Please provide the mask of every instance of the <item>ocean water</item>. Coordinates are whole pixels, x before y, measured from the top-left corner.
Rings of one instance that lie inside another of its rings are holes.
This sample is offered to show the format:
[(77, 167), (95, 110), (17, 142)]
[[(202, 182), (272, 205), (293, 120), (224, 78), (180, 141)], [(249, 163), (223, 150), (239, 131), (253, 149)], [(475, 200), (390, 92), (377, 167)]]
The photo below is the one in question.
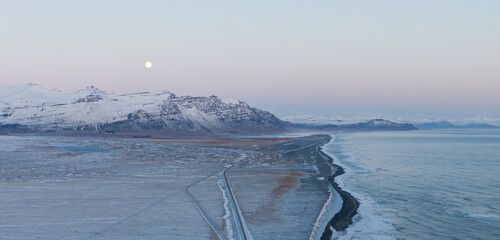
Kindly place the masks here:
[(352, 226), (344, 233), (340, 233), (339, 239), (500, 239), (500, 130), (470, 130), (422, 130), (403, 132), (370, 132), (331, 134), (335, 138), (322, 149), (334, 158), (334, 162), (344, 167), (346, 173), (337, 179), (340, 185), (353, 194), (362, 203)]

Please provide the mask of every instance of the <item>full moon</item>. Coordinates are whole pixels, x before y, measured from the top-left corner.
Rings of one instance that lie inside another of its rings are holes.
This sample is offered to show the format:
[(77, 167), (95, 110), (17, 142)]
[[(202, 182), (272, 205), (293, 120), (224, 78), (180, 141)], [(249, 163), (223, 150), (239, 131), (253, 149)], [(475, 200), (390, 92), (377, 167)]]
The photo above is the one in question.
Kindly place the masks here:
[(146, 61), (144, 65), (145, 65), (145, 67), (149, 69), (150, 68), (152, 67), (152, 63), (150, 61)]

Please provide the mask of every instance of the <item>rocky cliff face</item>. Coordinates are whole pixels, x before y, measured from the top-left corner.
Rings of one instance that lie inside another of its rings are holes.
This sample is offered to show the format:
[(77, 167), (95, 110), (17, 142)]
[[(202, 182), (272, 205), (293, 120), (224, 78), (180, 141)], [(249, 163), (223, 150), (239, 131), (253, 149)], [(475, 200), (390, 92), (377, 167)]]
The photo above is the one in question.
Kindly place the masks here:
[(0, 130), (11, 132), (19, 131), (50, 132), (68, 131), (73, 132), (115, 133), (145, 132), (163, 134), (250, 134), (276, 132), (284, 130), (279, 120), (271, 113), (251, 107), (244, 102), (226, 103), (215, 96), (205, 97), (177, 96), (169, 92), (153, 93), (146, 92), (129, 94), (117, 94), (100, 90), (94, 87), (90, 87), (74, 92), (67, 92), (46, 89), (34, 84), (19, 86), (8, 86), (0, 83)]

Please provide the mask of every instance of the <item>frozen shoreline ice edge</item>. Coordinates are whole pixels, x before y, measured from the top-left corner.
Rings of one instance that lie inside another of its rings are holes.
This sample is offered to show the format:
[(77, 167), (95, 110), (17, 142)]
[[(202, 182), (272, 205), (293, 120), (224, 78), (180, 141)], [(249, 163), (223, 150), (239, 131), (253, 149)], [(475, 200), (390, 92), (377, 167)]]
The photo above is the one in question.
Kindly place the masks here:
[[(359, 172), (366, 172), (369, 168), (356, 161), (356, 155), (344, 145), (338, 141), (335, 141), (340, 137), (331, 134), (332, 140), (322, 146), (322, 152), (326, 154), (332, 158), (335, 164), (343, 168), (345, 172), (341, 175), (336, 177), (335, 181), (344, 191), (348, 192), (359, 201), (358, 213), (353, 218), (353, 223), (343, 232), (333, 232), (332, 239), (344, 240), (359, 239), (368, 239), (381, 240), (396, 239), (392, 233), (396, 231), (389, 219), (386, 219), (376, 213), (381, 210), (375, 206), (375, 201), (358, 190), (357, 191), (345, 186), (345, 182), (347, 179), (355, 177), (357, 173), (355, 169), (351, 168), (348, 164), (354, 164), (360, 169)], [(331, 150), (335, 147), (340, 147), (340, 153), (347, 156), (346, 162)]]

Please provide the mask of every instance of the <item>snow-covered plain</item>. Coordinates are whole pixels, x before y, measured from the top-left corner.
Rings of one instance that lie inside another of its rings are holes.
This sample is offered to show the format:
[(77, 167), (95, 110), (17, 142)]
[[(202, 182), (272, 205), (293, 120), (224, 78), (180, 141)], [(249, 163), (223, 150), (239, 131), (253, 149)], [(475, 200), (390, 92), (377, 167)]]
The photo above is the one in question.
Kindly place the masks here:
[[(29, 136), (0, 136), (0, 239), (275, 239), (284, 237), (288, 239), (305, 239), (309, 238), (323, 206), (329, 197), (329, 186), (325, 178), (329, 172), (320, 170), (315, 159), (307, 157), (314, 152), (301, 151), (294, 153), (293, 149), (303, 149), (309, 142), (290, 144), (269, 148), (241, 148), (158, 142), (153, 142), (142, 139), (83, 137)], [(231, 209), (227, 187), (221, 184), (227, 169), (227, 181), (236, 204), (236, 209)], [(236, 213), (240, 214), (243, 232), (239, 228)]]

